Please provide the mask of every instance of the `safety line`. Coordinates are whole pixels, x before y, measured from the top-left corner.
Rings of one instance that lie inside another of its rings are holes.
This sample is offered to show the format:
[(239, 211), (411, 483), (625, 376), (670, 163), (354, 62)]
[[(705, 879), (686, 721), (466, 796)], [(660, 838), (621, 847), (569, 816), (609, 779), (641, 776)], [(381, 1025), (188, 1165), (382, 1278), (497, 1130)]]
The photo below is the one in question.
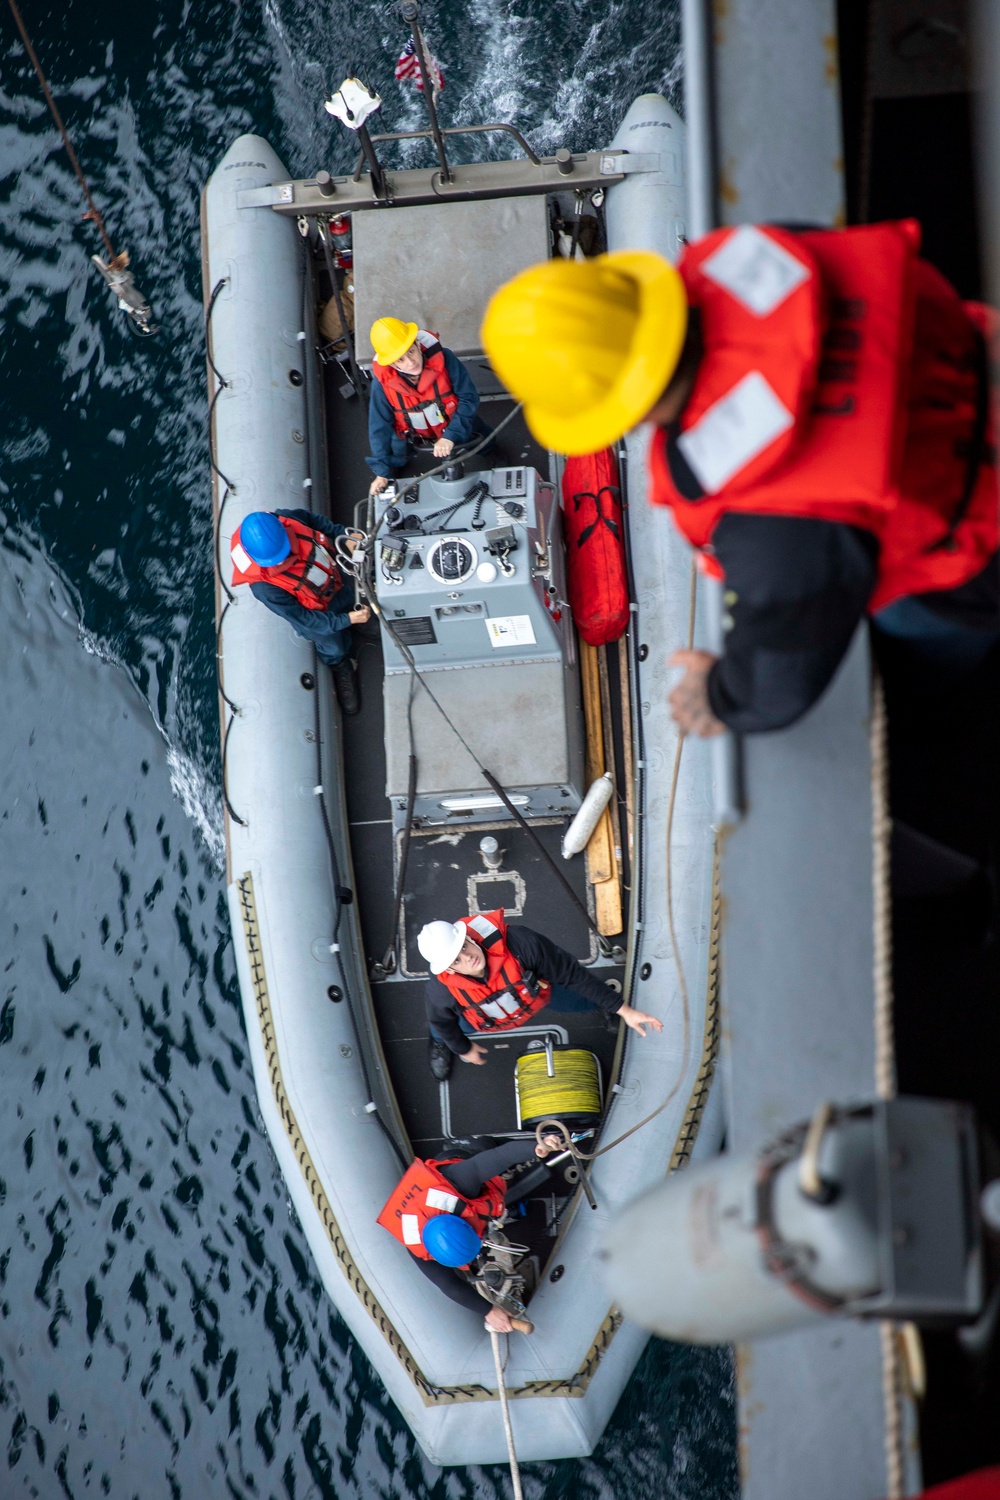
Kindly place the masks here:
[(496, 1377), (508, 1454), (508, 1460), (512, 1484), (514, 1500), (523, 1500), (519, 1466), (514, 1441), (499, 1343), (499, 1333), (490, 1326), (489, 1332), (493, 1355)]
[(60, 134), (69, 159), (89, 207), (89, 211), (84, 217), (91, 219), (98, 229), (106, 249), (112, 261), (118, 260), (101, 215), (95, 203), (46, 78), (33, 48), (15, 0), (7, 0), (24, 45)]

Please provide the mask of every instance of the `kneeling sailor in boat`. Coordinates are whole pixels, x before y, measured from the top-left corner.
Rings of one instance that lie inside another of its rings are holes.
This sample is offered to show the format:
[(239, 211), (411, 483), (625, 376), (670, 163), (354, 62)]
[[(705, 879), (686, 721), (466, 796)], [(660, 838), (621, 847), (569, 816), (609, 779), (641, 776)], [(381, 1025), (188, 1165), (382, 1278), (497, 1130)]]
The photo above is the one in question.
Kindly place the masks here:
[(644, 1038), (646, 1025), (662, 1032), (661, 1021), (628, 1005), (602, 981), (585, 970), (572, 955), (546, 937), (523, 925), (507, 925), (502, 909), (462, 918), (455, 922), (434, 921), (424, 925), (417, 937), (418, 948), (433, 976), (427, 981), (426, 1000), (430, 1030), (430, 1069), (441, 1082), (449, 1076), (454, 1055), (470, 1064), (483, 1065), (489, 1053), (472, 1038), (478, 1033), (506, 1031), (526, 1025), (545, 1006), (559, 1012), (581, 1012), (597, 1009), (613, 1024), (618, 1018)]
[(354, 668), (349, 653), (352, 626), (365, 624), (370, 617), (369, 607), (350, 608), (341, 591), (346, 581), (329, 542), (347, 533), (347, 527), (306, 510), (295, 509), (250, 513), (232, 536), (233, 585), (249, 583), (252, 594), (274, 612), (287, 620), (299, 635), (314, 642), (319, 658), (331, 668), (338, 700), (345, 716), (359, 712), (360, 700)]
[[(415, 1159), (379, 1214), (377, 1222), (387, 1229), (416, 1259), (424, 1272), (450, 1299), (475, 1312), (481, 1311), (483, 1300), (475, 1288), (472, 1264), (481, 1251), (490, 1223), (505, 1219), (505, 1183), (501, 1174), (536, 1157), (542, 1159), (563, 1147), (558, 1136), (545, 1136), (541, 1146), (532, 1140), (508, 1141), (467, 1158)], [(487, 1326), (499, 1332), (511, 1332), (514, 1325), (508, 1312), (494, 1305), (484, 1318)]]
[(452, 351), (442, 346), (437, 334), (420, 330), (416, 324), (385, 316), (374, 322), (369, 333), (374, 353), (369, 409), (369, 441), (372, 452), (366, 461), (375, 474), (369, 493), (379, 493), (408, 461), (413, 446), (431, 445), (434, 457), (447, 458), (457, 444), (466, 443), (473, 434), (485, 436), (490, 430), (478, 415), (480, 395), (467, 371)]
[(699, 550), (703, 570), (725, 581), (725, 648), (721, 656), (682, 649), (671, 660), (686, 673), (669, 697), (680, 727), (701, 736), (777, 729), (798, 720), (825, 691), (867, 611), (877, 630), (907, 640), (912, 655), (957, 674), (978, 664), (1000, 639), (1000, 534), (987, 349), (997, 316), (980, 304), (964, 303), (938, 270), (919, 257), (920, 226), (903, 220), (838, 230), (793, 232), (772, 226), (723, 228), (686, 247), (677, 269), (650, 252), (616, 252), (585, 262), (553, 261), (530, 268), (497, 291), (486, 313), (481, 340), (499, 376), (524, 405), (527, 423), (542, 444), (571, 455), (602, 449), (641, 421), (652, 423), (651, 500), (670, 508), (680, 532)]

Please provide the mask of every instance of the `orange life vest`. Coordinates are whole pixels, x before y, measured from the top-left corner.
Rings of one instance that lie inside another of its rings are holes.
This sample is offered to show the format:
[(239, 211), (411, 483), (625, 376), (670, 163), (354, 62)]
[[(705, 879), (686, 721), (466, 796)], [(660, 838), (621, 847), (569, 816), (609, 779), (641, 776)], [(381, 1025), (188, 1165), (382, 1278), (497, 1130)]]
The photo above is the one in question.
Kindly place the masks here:
[(459, 405), (458, 399), (453, 392), (445, 363), (444, 352), (437, 335), (419, 330), (416, 340), (424, 355), (423, 369), (415, 382), (408, 379), (391, 365), (384, 366), (375, 361), (372, 365), (372, 373), (381, 386), (393, 410), (394, 427), (398, 435), (424, 441), (435, 441), (441, 437)]
[(490, 1221), (503, 1218), (505, 1211), (505, 1184), (501, 1176), (488, 1179), (477, 1197), (468, 1199), (458, 1193), (439, 1169), (461, 1158), (449, 1158), (437, 1160), (414, 1160), (378, 1216), (377, 1222), (386, 1229), (418, 1259), (432, 1260), (421, 1239), (423, 1227), (432, 1218), (443, 1213), (453, 1213), (466, 1220), (480, 1237), (484, 1235)]
[(850, 524), (875, 533), (880, 543), (879, 572), (869, 607), (874, 612), (904, 595), (955, 588), (982, 571), (998, 548), (1000, 533), (984, 338), (989, 310), (963, 304), (945, 279), (918, 256), (919, 227), (913, 220), (825, 232), (794, 233), (748, 226), (714, 232), (687, 249), (680, 265), (691, 305), (701, 310), (705, 351), (679, 425), (655, 434), (651, 450), (652, 500), (670, 506), (680, 530), (702, 553), (707, 571), (722, 576), (711, 546), (721, 516), (734, 512), (811, 517)]
[(259, 581), (272, 584), (292, 594), (298, 602), (308, 609), (326, 610), (334, 596), (342, 587), (343, 579), (336, 561), (328, 546), (329, 540), (324, 534), (286, 517), (278, 517), (288, 534), (291, 550), (289, 558), (274, 567), (261, 567), (252, 560), (240, 541), (240, 528), (234, 533), (231, 544), (231, 556), (233, 563), (233, 585), (247, 584)]
[(552, 989), (551, 982), (534, 977), (530, 985), (520, 964), (507, 947), (503, 909), (459, 919), (486, 952), (487, 968), (484, 979), (478, 980), (465, 975), (443, 972), (436, 976), (455, 998), (466, 1021), (477, 1031), (514, 1029), (523, 1025), (549, 1002)]

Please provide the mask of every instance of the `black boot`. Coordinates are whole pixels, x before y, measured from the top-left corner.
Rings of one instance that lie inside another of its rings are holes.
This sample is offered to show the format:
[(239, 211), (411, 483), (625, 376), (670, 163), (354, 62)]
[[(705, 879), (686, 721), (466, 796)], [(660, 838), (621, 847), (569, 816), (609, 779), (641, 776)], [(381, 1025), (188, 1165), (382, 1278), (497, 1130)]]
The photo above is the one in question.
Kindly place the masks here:
[(354, 664), (348, 656), (339, 662), (331, 665), (332, 674), (337, 698), (342, 712), (346, 716), (354, 716), (359, 712), (361, 704), (360, 696)]
[(453, 1054), (446, 1044), (431, 1036), (429, 1040), (429, 1062), (430, 1070), (434, 1078), (439, 1081), (446, 1081), (450, 1075), (453, 1063)]

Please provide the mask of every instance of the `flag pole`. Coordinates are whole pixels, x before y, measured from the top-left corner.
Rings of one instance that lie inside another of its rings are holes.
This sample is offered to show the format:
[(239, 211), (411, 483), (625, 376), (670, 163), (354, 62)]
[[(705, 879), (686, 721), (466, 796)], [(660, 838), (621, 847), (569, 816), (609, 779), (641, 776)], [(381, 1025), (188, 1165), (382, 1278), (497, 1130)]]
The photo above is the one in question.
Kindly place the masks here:
[(433, 94), (433, 84), (427, 62), (423, 35), (418, 21), (419, 7), (415, 0), (403, 0), (401, 6), (402, 18), (411, 25), (414, 50), (420, 70), (423, 86), (423, 92), (429, 115), (431, 130), (438, 156), (443, 183), (450, 183), (454, 178), (446, 156), (443, 136), (438, 122)]

